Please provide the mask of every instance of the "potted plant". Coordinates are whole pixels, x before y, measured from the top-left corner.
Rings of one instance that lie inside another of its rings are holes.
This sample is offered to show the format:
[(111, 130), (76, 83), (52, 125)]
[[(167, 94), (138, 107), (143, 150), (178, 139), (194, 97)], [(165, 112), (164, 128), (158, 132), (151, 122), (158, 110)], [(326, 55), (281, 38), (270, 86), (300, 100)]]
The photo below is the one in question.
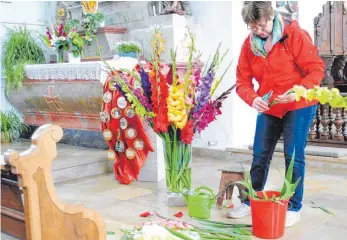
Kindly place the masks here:
[(26, 27), (16, 27), (12, 29), (7, 28), (3, 45), (2, 63), (4, 68), (4, 73), (6, 84), (6, 94), (9, 95), (13, 90), (18, 90), (22, 87), (23, 83), (25, 77), (24, 70), (26, 64), (41, 63), (45, 63), (45, 59), (43, 51), (38, 43), (37, 38), (33, 32), (28, 30)]
[(1, 120), (1, 143), (8, 143), (13, 141), (14, 140), (19, 138), (21, 132), (27, 129), (27, 126), (21, 122), (21, 120), (17, 115), (13, 109), (7, 112), (1, 111), (0, 110)]
[(138, 42), (134, 41), (121, 41), (116, 44), (116, 48), (119, 56), (122, 57), (128, 57), (137, 58), (139, 54), (143, 53), (142, 52), (142, 48), (140, 44)]
[(294, 161), (294, 153), (291, 160), (291, 161), (287, 170), (283, 185), (281, 191), (260, 191), (256, 192), (252, 187), (251, 177), (250, 177), (249, 173), (245, 173), (244, 181), (239, 182), (245, 186), (247, 190), (244, 194), (249, 197), (251, 208), (252, 223), (253, 229), (253, 233), (256, 237), (270, 239), (276, 239), (281, 237), (284, 235), (286, 216), (287, 211), (288, 207), (288, 203), (290, 199), (294, 194), (296, 188), (300, 181), (300, 177), (294, 184), (292, 180)]

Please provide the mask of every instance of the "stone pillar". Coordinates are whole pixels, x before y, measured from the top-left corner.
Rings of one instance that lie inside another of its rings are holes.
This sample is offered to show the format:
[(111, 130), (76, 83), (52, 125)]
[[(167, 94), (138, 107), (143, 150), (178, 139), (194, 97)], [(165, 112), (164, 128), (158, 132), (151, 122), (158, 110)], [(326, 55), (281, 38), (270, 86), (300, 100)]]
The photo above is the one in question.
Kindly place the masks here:
[(140, 182), (158, 182), (164, 179), (165, 179), (165, 164), (162, 140), (151, 128), (148, 124), (144, 123), (145, 128), (148, 135), (152, 143), (153, 147), (155, 151), (153, 152), (149, 152), (147, 159), (144, 166), (142, 168), (140, 172), (139, 179)]

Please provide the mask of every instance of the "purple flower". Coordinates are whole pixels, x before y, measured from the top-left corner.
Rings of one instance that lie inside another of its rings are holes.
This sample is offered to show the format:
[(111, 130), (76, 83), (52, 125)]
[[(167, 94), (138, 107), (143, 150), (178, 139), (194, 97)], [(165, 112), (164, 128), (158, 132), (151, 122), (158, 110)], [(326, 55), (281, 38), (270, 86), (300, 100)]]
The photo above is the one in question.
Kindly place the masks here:
[(193, 110), (194, 113), (198, 112), (201, 108), (207, 104), (210, 99), (210, 92), (215, 73), (212, 71), (210, 71), (201, 79), (200, 84), (197, 89), (196, 98), (195, 100), (196, 104)]
[(150, 101), (151, 95), (151, 84), (149, 80), (149, 76), (148, 75), (142, 67), (140, 71), (141, 81), (142, 87), (144, 91), (144, 93), (148, 98), (150, 103), (151, 99)]
[(194, 130), (194, 132), (198, 132), (199, 133), (205, 129), (206, 129), (208, 125), (216, 119), (216, 116), (221, 114), (221, 112), (214, 102), (209, 102), (203, 106), (199, 111), (193, 114)]
[(142, 96), (141, 90), (142, 89), (138, 88), (134, 91), (135, 96), (139, 99), (140, 103), (145, 107), (147, 111), (151, 111), (152, 110), (152, 106), (149, 102), (147, 97), (143, 95)]

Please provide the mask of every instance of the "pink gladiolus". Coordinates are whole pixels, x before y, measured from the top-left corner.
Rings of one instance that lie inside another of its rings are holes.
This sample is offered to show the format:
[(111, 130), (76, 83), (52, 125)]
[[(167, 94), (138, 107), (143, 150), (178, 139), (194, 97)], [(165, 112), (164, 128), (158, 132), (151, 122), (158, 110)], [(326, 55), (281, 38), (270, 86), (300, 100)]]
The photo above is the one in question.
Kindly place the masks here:
[(52, 40), (52, 36), (50, 32), (48, 26), (47, 28), (47, 32), (46, 33), (48, 37), (49, 40)]

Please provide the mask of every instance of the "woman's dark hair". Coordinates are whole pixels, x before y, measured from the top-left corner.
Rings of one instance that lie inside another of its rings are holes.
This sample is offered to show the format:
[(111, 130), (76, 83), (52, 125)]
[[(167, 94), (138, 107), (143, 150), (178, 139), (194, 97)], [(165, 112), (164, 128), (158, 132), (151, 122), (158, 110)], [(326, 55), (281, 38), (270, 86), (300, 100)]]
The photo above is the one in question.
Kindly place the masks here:
[(255, 23), (261, 19), (269, 20), (272, 15), (274, 12), (271, 1), (244, 1), (244, 5), (241, 13), (243, 20), (246, 24), (251, 23)]

